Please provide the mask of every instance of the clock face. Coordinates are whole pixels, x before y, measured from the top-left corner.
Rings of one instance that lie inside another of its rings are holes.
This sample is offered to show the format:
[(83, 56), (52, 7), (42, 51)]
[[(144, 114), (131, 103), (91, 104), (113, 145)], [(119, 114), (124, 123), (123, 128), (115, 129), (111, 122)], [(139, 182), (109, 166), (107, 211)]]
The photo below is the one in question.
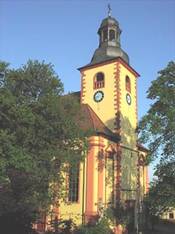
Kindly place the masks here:
[(97, 91), (94, 95), (94, 101), (98, 102), (102, 101), (102, 100), (104, 97), (104, 93), (101, 91)]
[(126, 94), (126, 100), (129, 106), (130, 104), (131, 106), (131, 98), (130, 94)]

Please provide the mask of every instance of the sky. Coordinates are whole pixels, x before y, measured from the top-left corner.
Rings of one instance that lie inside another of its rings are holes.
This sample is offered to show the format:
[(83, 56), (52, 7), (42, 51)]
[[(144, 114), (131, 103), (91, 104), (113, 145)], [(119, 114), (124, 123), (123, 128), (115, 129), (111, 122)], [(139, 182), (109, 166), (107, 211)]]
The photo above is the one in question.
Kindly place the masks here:
[[(95, 50), (98, 46), (98, 37), (97, 32), (101, 22), (107, 15), (107, 6), (110, 2), (112, 10), (112, 16), (116, 18), (119, 23), (122, 30), (121, 39), (121, 47), (126, 51), (130, 58), (130, 64), (140, 75), (138, 82), (138, 109), (139, 119), (146, 113), (150, 105), (150, 101), (146, 97), (146, 92), (150, 86), (152, 80), (156, 79), (158, 71), (165, 68), (170, 60), (175, 60), (175, 0), (112, 0), (108, 1), (104, 0), (0, 0), (0, 59), (10, 63), (11, 68), (17, 68), (26, 63), (28, 59), (35, 59), (49, 63), (54, 65), (55, 70), (64, 84), (65, 92), (80, 90), (80, 75), (77, 69), (89, 63)], [(153, 166), (151, 166), (150, 173), (152, 177)]]

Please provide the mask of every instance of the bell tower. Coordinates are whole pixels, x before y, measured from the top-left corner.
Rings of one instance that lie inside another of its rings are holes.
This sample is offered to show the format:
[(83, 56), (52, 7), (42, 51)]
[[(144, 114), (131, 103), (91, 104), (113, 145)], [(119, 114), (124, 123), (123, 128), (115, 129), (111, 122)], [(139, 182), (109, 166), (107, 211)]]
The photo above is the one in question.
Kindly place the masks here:
[(79, 69), (81, 73), (81, 103), (89, 105), (101, 120), (114, 134), (118, 134), (120, 136), (122, 144), (134, 148), (136, 147), (136, 136), (135, 131), (137, 124), (137, 95), (136, 90), (138, 73), (129, 65), (129, 58), (126, 52), (122, 50), (120, 41), (121, 31), (118, 21), (111, 16), (111, 9), (109, 9), (107, 18), (103, 19), (98, 30), (99, 40), (99, 45), (93, 55), (90, 63)]

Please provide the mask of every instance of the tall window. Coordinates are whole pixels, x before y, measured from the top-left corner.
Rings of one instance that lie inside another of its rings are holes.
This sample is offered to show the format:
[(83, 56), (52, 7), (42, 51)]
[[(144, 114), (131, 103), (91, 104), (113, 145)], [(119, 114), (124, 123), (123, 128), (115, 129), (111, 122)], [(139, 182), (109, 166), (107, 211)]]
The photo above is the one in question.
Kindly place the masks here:
[(131, 92), (131, 87), (130, 78), (127, 76), (126, 75), (125, 81), (125, 85), (126, 91)]
[(69, 172), (69, 187), (68, 200), (71, 202), (78, 202), (79, 190), (79, 162), (78, 164), (70, 167)]
[(174, 219), (174, 213), (170, 212), (172, 213), (169, 213), (169, 219)]
[(104, 74), (101, 72), (100, 72), (96, 74), (94, 78), (94, 89), (103, 88), (104, 86)]
[(105, 29), (103, 32), (103, 41), (107, 41), (108, 37), (108, 31)]
[(109, 32), (109, 39), (110, 41), (114, 41), (115, 39), (115, 31), (111, 29)]

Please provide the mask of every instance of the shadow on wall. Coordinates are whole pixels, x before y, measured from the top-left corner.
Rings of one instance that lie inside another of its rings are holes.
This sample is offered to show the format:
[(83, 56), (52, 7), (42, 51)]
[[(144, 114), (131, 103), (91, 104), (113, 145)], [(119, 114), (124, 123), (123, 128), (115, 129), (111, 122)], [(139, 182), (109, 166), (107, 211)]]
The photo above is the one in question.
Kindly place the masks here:
[[(116, 114), (116, 118), (115, 123), (113, 127), (114, 128), (114, 132), (116, 132), (116, 135), (119, 135), (121, 139), (119, 143), (122, 145), (121, 168), (121, 184), (122, 198), (126, 200), (128, 199), (132, 199), (136, 196), (136, 192), (138, 183), (138, 154), (136, 145), (137, 143), (137, 135), (136, 128), (133, 127), (131, 123), (130, 119), (122, 115), (120, 111)], [(109, 123), (114, 122), (114, 118), (108, 121), (111, 122)]]
[[(138, 168), (138, 162), (139, 154), (137, 150), (137, 132), (131, 123), (130, 119), (124, 116), (120, 113), (116, 113), (116, 119), (114, 128), (116, 133), (120, 135), (120, 141), (122, 154), (121, 155), (121, 162), (120, 160), (121, 165), (120, 184), (120, 188), (114, 188), (110, 193), (110, 197), (107, 204), (113, 203), (114, 204), (117, 200), (115, 196), (115, 190), (120, 189), (121, 200), (123, 200), (124, 204), (127, 208), (130, 214), (132, 226), (134, 222), (135, 208), (136, 200), (138, 200), (138, 196), (144, 193), (140, 192), (144, 190), (144, 184), (140, 184), (140, 174)], [(113, 169), (112, 168), (112, 163), (110, 168), (105, 168), (110, 171), (107, 173), (106, 182), (107, 184), (111, 184), (111, 187), (116, 184), (115, 179), (114, 173), (111, 173), (111, 170), (117, 170), (113, 165)], [(113, 155), (113, 160), (118, 156)], [(112, 123), (113, 119), (108, 122)]]

